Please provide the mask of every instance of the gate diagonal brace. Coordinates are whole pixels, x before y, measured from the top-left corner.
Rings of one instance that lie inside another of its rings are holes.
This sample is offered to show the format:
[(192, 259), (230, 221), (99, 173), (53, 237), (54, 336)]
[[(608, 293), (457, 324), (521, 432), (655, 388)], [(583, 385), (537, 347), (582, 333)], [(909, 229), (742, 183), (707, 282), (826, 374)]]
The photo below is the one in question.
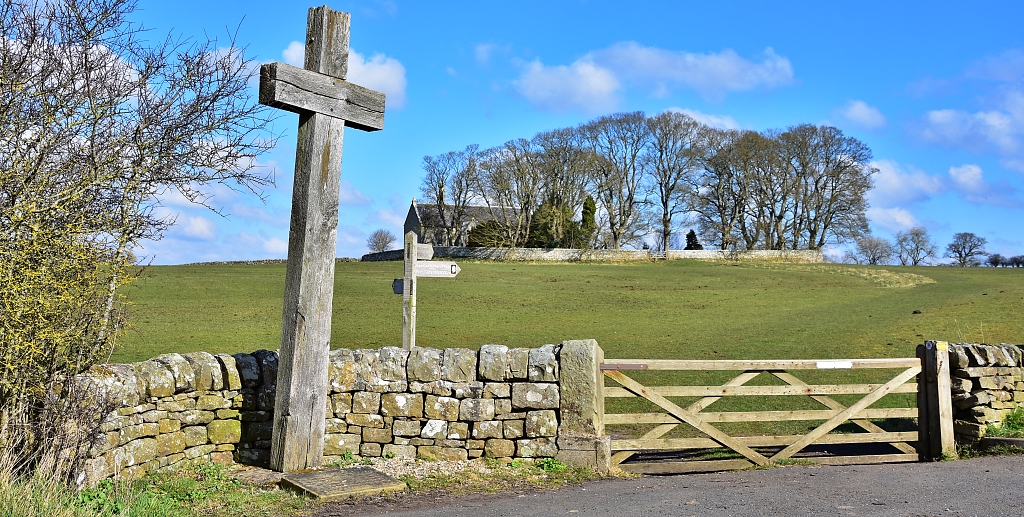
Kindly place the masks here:
[[(642, 440), (660, 438), (680, 425), (678, 422), (674, 424), (662, 424), (652, 429), (640, 438)], [(686, 408), (686, 411), (693, 413), (698, 413), (723, 397), (717, 397), (712, 396), (705, 397), (695, 402)], [(748, 371), (743, 373), (722, 385), (724, 386), (740, 386), (758, 376), (762, 371)], [(637, 451), (620, 451), (611, 456), (612, 464), (616, 465), (625, 461), (634, 455)]]
[(825, 435), (843, 422), (850, 419), (869, 406), (909, 380), (921, 372), (921, 366), (917, 365), (908, 369), (867, 395), (856, 403), (842, 411), (775, 455), (771, 457), (770, 461), (775, 462), (780, 460), (787, 459)]
[[(792, 386), (810, 386), (805, 382), (786, 371), (768, 371), (774, 376)], [(839, 411), (845, 409), (846, 406), (827, 396), (822, 396), (811, 396), (812, 399), (833, 410)], [(850, 420), (854, 424), (871, 433), (885, 433), (886, 431), (869, 420), (865, 419)], [(890, 445), (907, 454), (916, 454), (917, 450), (912, 446), (903, 442), (890, 442)]]
[(605, 370), (604, 374), (638, 396), (645, 398), (659, 406), (675, 417), (689, 424), (720, 444), (742, 455), (755, 464), (762, 466), (770, 462), (766, 457), (739, 442), (732, 437), (705, 422), (695, 415), (681, 408), (664, 397), (650, 390), (645, 386), (618, 371)]

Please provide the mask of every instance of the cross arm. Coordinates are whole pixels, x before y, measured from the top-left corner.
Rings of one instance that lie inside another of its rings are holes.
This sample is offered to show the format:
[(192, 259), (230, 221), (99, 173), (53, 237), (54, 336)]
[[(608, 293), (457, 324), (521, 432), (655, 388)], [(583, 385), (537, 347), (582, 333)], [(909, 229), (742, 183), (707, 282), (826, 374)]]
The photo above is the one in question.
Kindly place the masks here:
[(346, 126), (366, 131), (374, 131), (384, 129), (385, 94), (359, 86), (337, 78), (281, 63), (262, 64), (260, 72), (259, 103), (297, 113), (315, 112), (344, 120)]

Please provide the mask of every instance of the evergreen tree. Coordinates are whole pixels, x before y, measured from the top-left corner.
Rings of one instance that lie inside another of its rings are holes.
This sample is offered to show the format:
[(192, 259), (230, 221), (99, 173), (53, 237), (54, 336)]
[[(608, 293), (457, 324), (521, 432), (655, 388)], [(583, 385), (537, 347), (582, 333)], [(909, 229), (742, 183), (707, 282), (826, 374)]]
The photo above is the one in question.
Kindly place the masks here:
[(686, 236), (686, 244), (684, 250), (703, 250), (703, 246), (699, 242), (694, 230), (691, 229)]

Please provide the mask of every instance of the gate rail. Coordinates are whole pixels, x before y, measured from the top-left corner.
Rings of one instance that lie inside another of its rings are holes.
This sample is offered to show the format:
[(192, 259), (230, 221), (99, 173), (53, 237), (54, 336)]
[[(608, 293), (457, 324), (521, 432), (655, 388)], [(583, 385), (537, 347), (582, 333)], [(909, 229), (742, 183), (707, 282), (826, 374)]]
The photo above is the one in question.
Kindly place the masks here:
[[(604, 398), (643, 397), (661, 408), (665, 413), (604, 413), (604, 424), (658, 424), (640, 438), (611, 440), (612, 464), (631, 472), (654, 473), (674, 473), (739, 469), (789, 459), (809, 445), (832, 444), (888, 443), (901, 452), (895, 454), (807, 457), (809, 461), (824, 464), (902, 462), (942, 456), (953, 448), (951, 413), (943, 414), (941, 397), (935, 393), (945, 367), (945, 404), (949, 406), (948, 359), (946, 353), (934, 354), (938, 346), (930, 342), (918, 348), (918, 358), (825, 360), (665, 360), (607, 359), (599, 366), (602, 374), (622, 387), (603, 387)], [(808, 396), (826, 408), (821, 410), (703, 412), (711, 405), (725, 396), (794, 396)], [(709, 371), (742, 371), (739, 375), (720, 386), (645, 386), (623, 372), (638, 370)], [(882, 384), (808, 384), (788, 371), (802, 370), (843, 370), (868, 368), (901, 369), (899, 373)], [(780, 436), (732, 436), (710, 424), (720, 422), (825, 421), (807, 434)], [(638, 452), (713, 448), (724, 447), (742, 455), (743, 459), (726, 460), (634, 463), (622, 463)], [(869, 419), (915, 417), (919, 420), (918, 432), (887, 432)], [(868, 407), (891, 393), (918, 393), (918, 407), (876, 408)], [(662, 438), (680, 424), (687, 424), (705, 435), (697, 438)], [(745, 384), (762, 373), (767, 373), (784, 382), (783, 386), (749, 386)], [(867, 432), (840, 434), (829, 433), (847, 420)], [(849, 407), (835, 400), (831, 395), (865, 395)], [(684, 408), (671, 401), (666, 397), (702, 397)], [(757, 451), (752, 447), (783, 447), (770, 456)], [(924, 448), (915, 448), (911, 442), (926, 444)], [(948, 441), (940, 428), (948, 427)], [(918, 384), (908, 383), (917, 376)]]

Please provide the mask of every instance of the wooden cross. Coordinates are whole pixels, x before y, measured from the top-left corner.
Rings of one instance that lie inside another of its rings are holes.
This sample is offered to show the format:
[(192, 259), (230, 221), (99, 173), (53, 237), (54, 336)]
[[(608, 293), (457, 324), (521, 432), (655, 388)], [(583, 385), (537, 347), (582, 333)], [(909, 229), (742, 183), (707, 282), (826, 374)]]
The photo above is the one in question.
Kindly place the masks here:
[(347, 82), (350, 16), (323, 6), (309, 9), (305, 53), (305, 70), (282, 63), (265, 64), (261, 67), (259, 100), (262, 104), (298, 113), (299, 122), (289, 239), (284, 305), (270, 467), (283, 473), (321, 466), (326, 408), (340, 181), (344, 126), (371, 131), (383, 129), (385, 95)]

